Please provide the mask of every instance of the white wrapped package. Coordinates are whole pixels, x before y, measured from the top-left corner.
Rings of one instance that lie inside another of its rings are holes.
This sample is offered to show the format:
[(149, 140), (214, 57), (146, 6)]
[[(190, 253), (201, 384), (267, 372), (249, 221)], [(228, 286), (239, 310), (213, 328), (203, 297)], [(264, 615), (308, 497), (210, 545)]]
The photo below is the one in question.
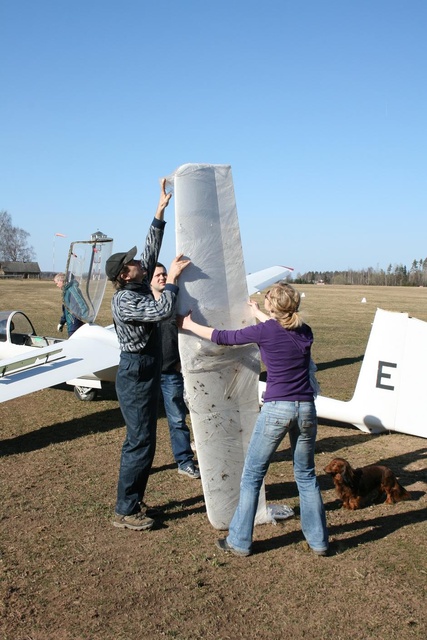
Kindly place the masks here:
[[(258, 383), (260, 367), (258, 346), (254, 345), (235, 347), (220, 346), (185, 332), (180, 332), (179, 345), (186, 392), (197, 451), (208, 518), (215, 529), (227, 529), (238, 502), (240, 481), (246, 451), (259, 410), (258, 399)], [(248, 297), (244, 264), (231, 170), (231, 166), (221, 165), (187, 164), (180, 167), (168, 180), (174, 191), (177, 254), (182, 253), (193, 261), (181, 275), (179, 285), (178, 314), (186, 315), (191, 309), (194, 321), (220, 329), (237, 329), (254, 323), (247, 301)], [(260, 494), (256, 524), (269, 521), (265, 500), (264, 485)]]

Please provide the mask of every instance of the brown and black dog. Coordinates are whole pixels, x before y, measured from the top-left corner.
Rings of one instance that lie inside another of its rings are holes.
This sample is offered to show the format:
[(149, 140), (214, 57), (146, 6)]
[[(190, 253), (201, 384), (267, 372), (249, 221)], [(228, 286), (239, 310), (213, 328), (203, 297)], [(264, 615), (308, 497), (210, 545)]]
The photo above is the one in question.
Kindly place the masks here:
[(384, 492), (386, 496), (386, 503), (391, 504), (399, 501), (412, 499), (410, 493), (400, 485), (391, 469), (381, 465), (370, 465), (359, 468), (353, 469), (347, 460), (340, 458), (334, 458), (323, 470), (332, 477), (337, 495), (342, 501), (342, 506), (348, 509), (355, 510), (363, 507), (374, 500)]

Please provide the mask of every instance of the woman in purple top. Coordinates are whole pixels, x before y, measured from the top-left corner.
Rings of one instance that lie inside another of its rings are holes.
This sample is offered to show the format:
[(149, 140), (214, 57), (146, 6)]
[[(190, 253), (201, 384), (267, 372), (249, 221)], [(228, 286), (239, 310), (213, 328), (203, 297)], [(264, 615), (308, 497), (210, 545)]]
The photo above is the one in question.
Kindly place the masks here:
[(251, 555), (253, 530), (260, 489), (273, 455), (285, 435), (289, 433), (295, 478), (299, 494), (302, 531), (311, 549), (318, 555), (328, 555), (328, 537), (324, 507), (315, 472), (314, 453), (317, 430), (317, 419), (313, 391), (310, 381), (311, 346), (313, 342), (313, 335), (310, 327), (302, 322), (299, 312), (300, 294), (289, 284), (276, 284), (265, 295), (265, 306), (268, 316), (260, 312), (257, 302), (249, 301), (254, 316), (263, 322), (238, 330), (219, 330), (197, 324), (192, 319), (190, 314), (182, 319), (182, 328), (220, 345), (241, 345), (251, 343), (259, 344), (262, 359), (267, 369), (267, 386), (264, 398), (264, 403), (256, 423), (247, 452), (241, 480), (239, 502), (229, 528), (229, 535), (216, 543), (221, 550), (229, 551), (239, 556)]

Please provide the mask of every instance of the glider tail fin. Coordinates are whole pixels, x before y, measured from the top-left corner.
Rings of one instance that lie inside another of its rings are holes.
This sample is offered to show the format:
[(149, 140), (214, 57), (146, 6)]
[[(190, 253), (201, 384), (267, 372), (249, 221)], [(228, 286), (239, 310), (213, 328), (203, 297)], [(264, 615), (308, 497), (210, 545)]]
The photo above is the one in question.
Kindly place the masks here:
[(422, 409), (422, 401), (427, 385), (427, 372), (425, 366), (427, 354), (427, 323), (417, 319), (409, 317), (407, 313), (390, 312), (377, 309), (353, 398), (348, 403), (320, 396), (316, 400), (317, 413), (320, 417), (352, 424), (365, 432), (374, 433), (385, 431), (395, 431), (427, 438), (427, 419)]

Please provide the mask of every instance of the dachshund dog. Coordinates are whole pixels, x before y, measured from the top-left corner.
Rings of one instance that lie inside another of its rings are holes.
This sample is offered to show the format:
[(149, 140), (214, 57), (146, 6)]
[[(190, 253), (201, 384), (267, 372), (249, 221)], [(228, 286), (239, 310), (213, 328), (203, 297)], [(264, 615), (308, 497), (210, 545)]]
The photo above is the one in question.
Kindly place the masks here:
[(390, 468), (380, 465), (370, 465), (359, 468), (353, 469), (347, 460), (340, 458), (335, 458), (323, 469), (326, 473), (332, 476), (336, 492), (344, 508), (353, 510), (361, 508), (374, 500), (383, 493), (387, 494), (385, 503), (391, 504), (399, 501), (411, 499), (411, 495), (400, 485)]

